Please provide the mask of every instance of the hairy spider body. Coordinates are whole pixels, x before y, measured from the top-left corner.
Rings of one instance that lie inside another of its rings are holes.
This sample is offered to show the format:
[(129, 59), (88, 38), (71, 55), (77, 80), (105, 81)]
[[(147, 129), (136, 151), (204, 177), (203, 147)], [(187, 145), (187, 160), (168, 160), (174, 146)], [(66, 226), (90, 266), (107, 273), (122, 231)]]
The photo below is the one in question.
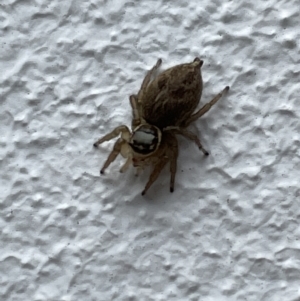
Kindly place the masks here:
[(228, 86), (208, 103), (196, 112), (195, 111), (200, 101), (203, 86), (201, 73), (201, 69), (203, 62), (197, 57), (193, 62), (185, 64), (178, 65), (168, 69), (160, 74), (151, 81), (153, 75), (161, 64), (160, 58), (156, 64), (147, 74), (137, 95), (131, 95), (130, 100), (133, 116), (131, 125), (132, 131), (125, 125), (120, 126), (94, 143), (95, 147), (104, 142), (114, 138), (120, 136), (114, 145), (113, 149), (100, 171), (102, 175), (105, 170), (115, 159), (119, 153), (127, 160), (120, 170), (122, 173), (131, 165), (137, 168), (137, 174), (145, 167), (152, 164), (153, 168), (148, 181), (142, 193), (143, 196), (157, 178), (164, 166), (169, 162), (171, 175), (170, 184), (170, 191), (173, 192), (177, 166), (178, 146), (176, 135), (179, 134), (195, 142), (201, 151), (206, 155), (209, 153), (203, 148), (199, 139), (195, 134), (186, 129), (191, 123), (206, 113), (221, 97), (224, 92), (228, 91)]
[(155, 78), (148, 86), (146, 93), (141, 93), (140, 100), (142, 112), (142, 116), (148, 124), (151, 124), (163, 129), (169, 126), (185, 126), (185, 123), (195, 110), (200, 100), (202, 92), (202, 85), (201, 67), (203, 62), (199, 60), (196, 60), (192, 63), (179, 65), (171, 68), (165, 71)]

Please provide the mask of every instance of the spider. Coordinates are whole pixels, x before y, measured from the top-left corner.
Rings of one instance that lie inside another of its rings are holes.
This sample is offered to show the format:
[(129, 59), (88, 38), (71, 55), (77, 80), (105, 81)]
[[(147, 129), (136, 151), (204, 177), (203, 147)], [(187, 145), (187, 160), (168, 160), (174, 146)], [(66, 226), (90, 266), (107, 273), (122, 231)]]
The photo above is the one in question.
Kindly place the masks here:
[(170, 192), (174, 191), (175, 176), (177, 167), (178, 145), (176, 135), (181, 135), (195, 142), (198, 147), (205, 155), (209, 154), (202, 145), (197, 135), (187, 129), (188, 126), (209, 111), (212, 106), (221, 98), (223, 94), (229, 90), (228, 86), (224, 88), (222, 92), (216, 95), (211, 101), (195, 112), (196, 108), (200, 101), (203, 85), (201, 71), (203, 61), (196, 57), (193, 62), (184, 64), (177, 65), (166, 70), (151, 80), (154, 74), (162, 63), (160, 58), (155, 65), (145, 76), (138, 94), (129, 97), (133, 117), (131, 124), (131, 132), (126, 125), (119, 126), (94, 143), (94, 148), (106, 141), (119, 137), (115, 143), (112, 150), (100, 171), (102, 175), (106, 169), (116, 158), (120, 153), (126, 160), (125, 164), (121, 167), (120, 172), (125, 172), (131, 164), (136, 168), (137, 174), (147, 166), (152, 165), (153, 168), (148, 181), (141, 194), (144, 195), (150, 187), (157, 179), (160, 173), (167, 163), (170, 162)]

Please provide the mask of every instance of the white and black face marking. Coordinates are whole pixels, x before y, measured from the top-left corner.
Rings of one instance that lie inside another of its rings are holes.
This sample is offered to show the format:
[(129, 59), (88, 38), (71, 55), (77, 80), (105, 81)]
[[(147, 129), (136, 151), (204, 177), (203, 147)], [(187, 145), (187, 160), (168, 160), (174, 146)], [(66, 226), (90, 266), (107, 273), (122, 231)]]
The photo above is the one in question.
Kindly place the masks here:
[(159, 131), (156, 127), (148, 125), (142, 125), (134, 132), (131, 138), (130, 145), (135, 152), (141, 154), (146, 155), (151, 153), (155, 151), (157, 147), (157, 145), (159, 141), (159, 135), (158, 131)]

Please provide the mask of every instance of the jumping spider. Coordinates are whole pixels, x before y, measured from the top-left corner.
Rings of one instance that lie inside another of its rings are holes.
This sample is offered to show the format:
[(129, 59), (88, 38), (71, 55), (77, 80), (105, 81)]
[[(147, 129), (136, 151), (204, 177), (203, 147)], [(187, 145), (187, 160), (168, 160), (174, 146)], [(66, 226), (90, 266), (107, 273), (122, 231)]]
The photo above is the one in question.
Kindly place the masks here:
[(146, 166), (153, 165), (153, 169), (146, 185), (142, 193), (143, 196), (149, 188), (155, 181), (165, 165), (170, 161), (170, 171), (171, 175), (170, 184), (170, 191), (174, 192), (174, 184), (177, 165), (178, 149), (177, 134), (181, 135), (195, 142), (201, 151), (206, 155), (209, 154), (203, 147), (198, 137), (193, 133), (186, 129), (189, 125), (210, 110), (211, 107), (220, 99), (223, 94), (229, 90), (228, 86), (200, 109), (194, 113), (197, 106), (200, 101), (203, 85), (201, 71), (203, 61), (196, 57), (193, 62), (185, 64), (178, 65), (168, 69), (160, 74), (151, 81), (152, 76), (157, 70), (163, 61), (159, 59), (154, 67), (146, 74), (138, 94), (129, 96), (133, 116), (131, 126), (132, 131), (125, 125), (119, 126), (93, 144), (95, 147), (104, 142), (112, 139), (121, 135), (115, 143), (113, 149), (104, 164), (100, 172), (103, 174), (105, 170), (115, 159), (120, 154), (127, 159), (124, 165), (121, 167), (120, 172), (124, 172), (131, 165), (137, 168), (137, 174)]

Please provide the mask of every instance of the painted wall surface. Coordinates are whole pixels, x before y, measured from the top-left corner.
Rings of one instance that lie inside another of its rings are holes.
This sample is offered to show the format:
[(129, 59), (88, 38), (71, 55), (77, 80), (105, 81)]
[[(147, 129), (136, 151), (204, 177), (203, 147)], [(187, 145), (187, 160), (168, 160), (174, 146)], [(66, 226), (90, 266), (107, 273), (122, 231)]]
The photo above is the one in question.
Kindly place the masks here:
[[(90, 301), (130, 300), (251, 301), (300, 301), (300, 187), (300, 44), (299, 1), (218, 1), (180, 1), (70, 0), (28, 1), (2, 0), (0, 4), (0, 178), (0, 301)], [(169, 192), (169, 167), (165, 169), (143, 198), (141, 193), (149, 175), (150, 170), (135, 178), (133, 167), (124, 174), (118, 172), (125, 160), (119, 156), (102, 177), (98, 171), (112, 149), (114, 140), (93, 149), (93, 142), (120, 124), (131, 124), (130, 94), (137, 93), (145, 74), (160, 57), (163, 61), (160, 70), (179, 64), (192, 61), (196, 56), (205, 61), (202, 70), (204, 87), (201, 104), (208, 102), (228, 84), (231, 90), (208, 113), (191, 126), (211, 155), (205, 158), (192, 141), (179, 137), (178, 169), (174, 193)]]

